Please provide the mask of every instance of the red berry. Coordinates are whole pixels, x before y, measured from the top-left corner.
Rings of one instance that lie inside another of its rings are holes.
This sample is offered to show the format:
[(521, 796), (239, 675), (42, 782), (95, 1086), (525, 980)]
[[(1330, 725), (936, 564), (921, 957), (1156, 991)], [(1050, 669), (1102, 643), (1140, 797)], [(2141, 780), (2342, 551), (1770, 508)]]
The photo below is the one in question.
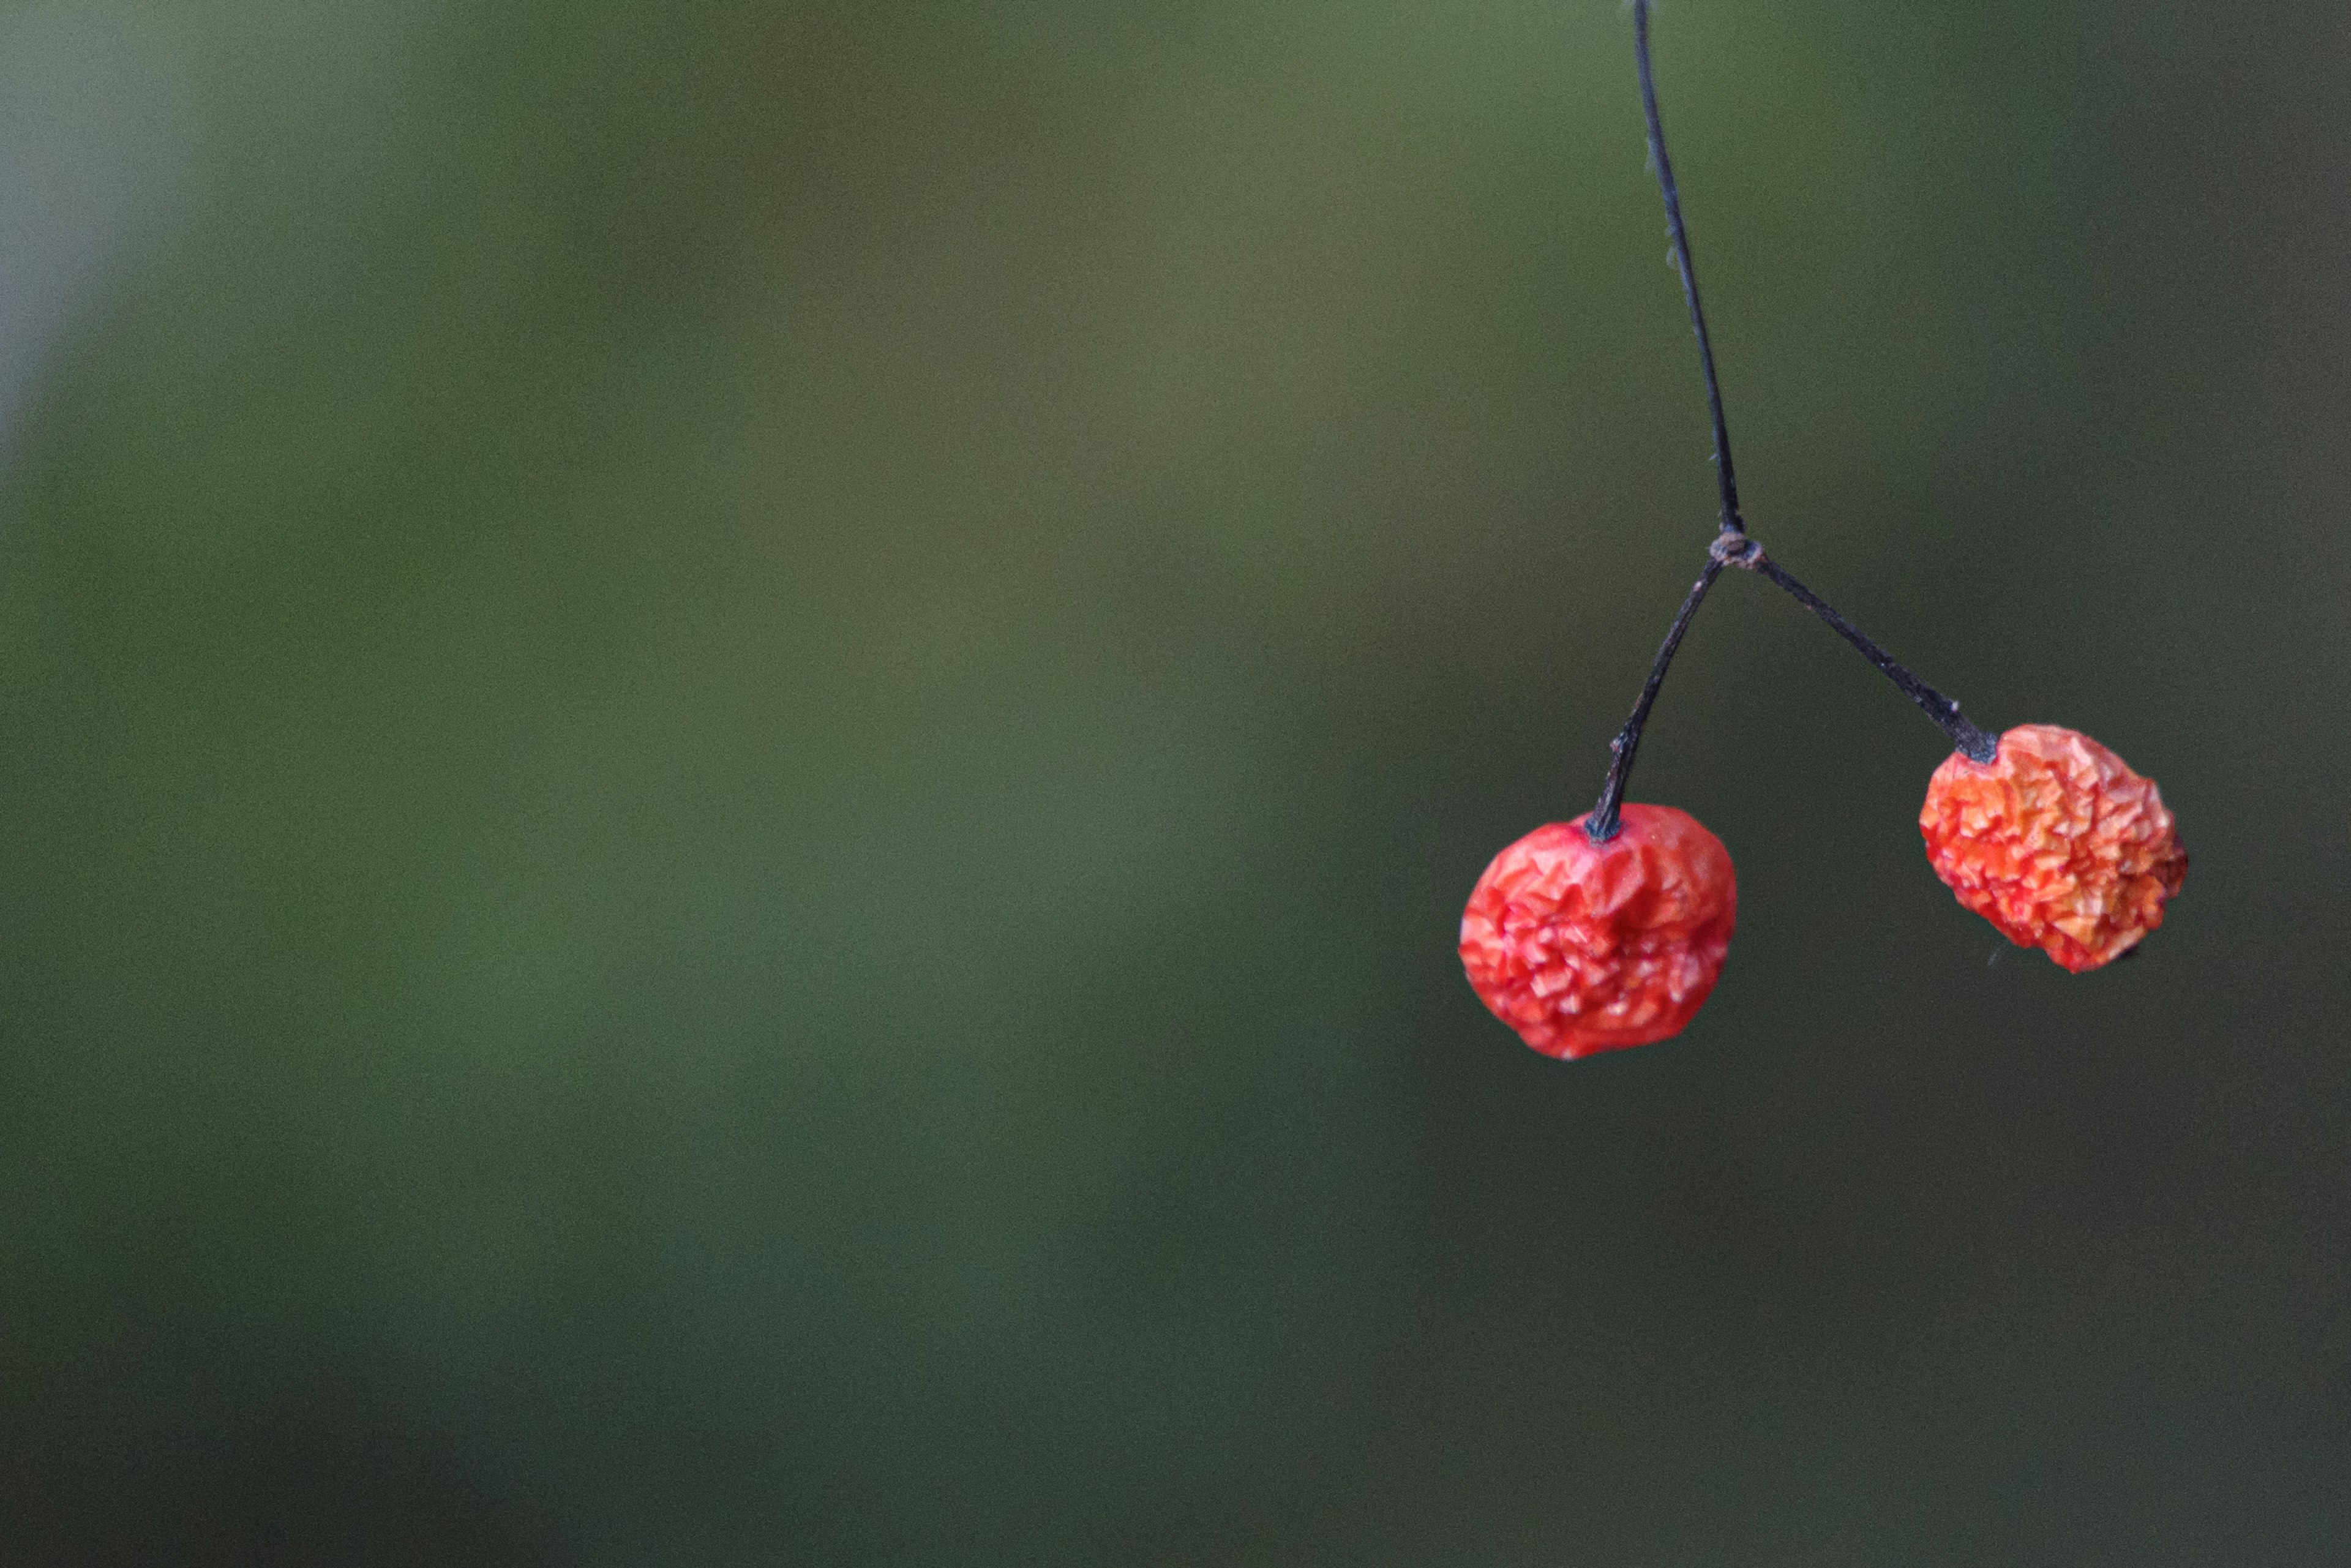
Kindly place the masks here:
[(2070, 972), (2094, 969), (2119, 956), (2163, 922), (2163, 904), (2179, 892), (2188, 864), (2173, 820), (2154, 782), (2137, 774), (2114, 752), (2081, 733), (2052, 725), (2025, 725), (2006, 731), (1991, 763), (1979, 765), (1956, 751), (1936, 769), (1919, 821), (1931, 863), (1964, 906), (1982, 915), (2018, 946), (2038, 946)]
[(1586, 818), (1542, 826), (1500, 852), (1478, 882), (1463, 915), (1459, 950), (1469, 981), (1482, 1001), (1536, 1051), (1564, 1059), (1660, 1040), (1680, 1032), (1709, 995), (1719, 977), (1735, 926), (1736, 888), (1731, 859), (1719, 839), (1686, 813), (1671, 807), (1626, 803), (1617, 835), (1595, 844), (1583, 831)]

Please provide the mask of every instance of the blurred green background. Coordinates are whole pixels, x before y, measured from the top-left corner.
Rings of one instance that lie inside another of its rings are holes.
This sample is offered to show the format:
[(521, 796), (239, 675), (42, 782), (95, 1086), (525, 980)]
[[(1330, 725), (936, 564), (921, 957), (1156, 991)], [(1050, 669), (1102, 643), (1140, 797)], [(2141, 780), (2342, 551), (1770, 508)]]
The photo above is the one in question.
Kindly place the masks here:
[(1710, 450), (1616, 0), (934, 5), (44, 0), (0, 19), (0, 1558), (9, 1562), (1673, 1564), (2318, 1563), (2351, 1553), (2351, 1099), (2344, 488), (2351, 444), (2351, 32), (2339, 5), (1667, 0), (1658, 67), (1757, 537), (1983, 722), (2076, 725), (2161, 780), (2196, 857), (2186, 895), (2140, 962), (2071, 978), (1959, 910), (1923, 863), (1914, 816), (1942, 739), (1851, 653), (1760, 581), (1726, 581), (1667, 687), (1634, 793), (1698, 813), (1738, 857), (1742, 930), (1716, 998), (1680, 1040), (1564, 1067), (1532, 1055), (1478, 1006), (1452, 951), (1461, 899), (1495, 849), (1589, 804), (1623, 714), (1712, 527)]

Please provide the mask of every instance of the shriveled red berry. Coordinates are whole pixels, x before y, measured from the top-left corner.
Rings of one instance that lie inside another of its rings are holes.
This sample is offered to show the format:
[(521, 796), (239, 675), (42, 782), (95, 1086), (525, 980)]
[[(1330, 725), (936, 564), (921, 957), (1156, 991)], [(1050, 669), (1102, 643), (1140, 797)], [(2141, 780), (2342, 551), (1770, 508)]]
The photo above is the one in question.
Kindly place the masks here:
[(1671, 807), (1626, 803), (1617, 835), (1595, 845), (1584, 831), (1585, 818), (1540, 827), (1497, 855), (1474, 887), (1463, 916), (1459, 950), (1470, 984), (1486, 1005), (1537, 1051), (1565, 1059), (1664, 1040), (1682, 1030), (1715, 987), (1736, 925), (1736, 885), (1730, 856), (1719, 840), (1688, 814)]
[(2079, 732), (2050, 725), (2024, 725), (2004, 733), (1992, 763), (1980, 764), (1955, 751), (1934, 772), (1919, 821), (1931, 864), (1962, 905), (1984, 916), (2018, 946), (2039, 947), (2071, 972), (2092, 970), (2123, 955), (2162, 923), (2164, 904), (2179, 892), (2189, 862), (2156, 783), (2136, 773), (2113, 751)]

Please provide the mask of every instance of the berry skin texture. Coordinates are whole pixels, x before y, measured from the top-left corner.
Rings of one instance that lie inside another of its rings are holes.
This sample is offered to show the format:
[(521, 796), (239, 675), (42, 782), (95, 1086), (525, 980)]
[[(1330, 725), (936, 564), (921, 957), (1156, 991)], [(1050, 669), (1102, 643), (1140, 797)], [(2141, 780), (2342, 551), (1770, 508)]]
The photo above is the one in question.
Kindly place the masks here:
[(1931, 865), (1963, 906), (1983, 916), (2019, 946), (2038, 946), (2061, 967), (2076, 973), (2098, 967), (2126, 953), (2163, 921), (2163, 904), (2180, 891), (2188, 859), (2156, 784), (2134, 772), (2116, 753), (2079, 732), (2050, 725), (2024, 725), (2005, 732), (1991, 764), (1978, 764), (1955, 751), (1934, 772), (1919, 821)]
[(1459, 950), (1469, 982), (1486, 1006), (1538, 1052), (1566, 1059), (1665, 1040), (1682, 1030), (1716, 986), (1735, 926), (1736, 888), (1731, 859), (1719, 839), (1676, 808), (1634, 803), (1622, 806), (1620, 831), (1604, 844), (1593, 844), (1584, 831), (1585, 817), (1539, 828), (1499, 853), (1477, 883), (1463, 915)]

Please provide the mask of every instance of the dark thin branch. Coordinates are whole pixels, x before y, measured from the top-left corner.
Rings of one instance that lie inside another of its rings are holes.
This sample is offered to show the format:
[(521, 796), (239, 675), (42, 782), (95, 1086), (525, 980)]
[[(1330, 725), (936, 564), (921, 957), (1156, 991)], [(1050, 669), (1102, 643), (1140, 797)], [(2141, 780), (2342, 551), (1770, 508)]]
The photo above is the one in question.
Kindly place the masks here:
[(1585, 820), (1585, 831), (1593, 842), (1606, 842), (1619, 832), (1624, 798), (1645, 726), (1685, 634), (1719, 575), (1727, 565), (1758, 572), (1786, 591), (1854, 645), (1940, 727), (1962, 753), (1982, 764), (1995, 757), (1998, 739), (1962, 716), (1958, 704), (1924, 682), (1782, 568), (1748, 536), (1739, 507), (1731, 455), (1717, 374), (1657, 105), (1648, 41), (1649, 0), (1634, 0), (1637, 67), (1653, 159), (1667, 214), (1669, 233), (1699, 350), (1714, 433), (1721, 503), (1720, 528), (1709, 549), (1708, 562), (1668, 629), (1635, 708), (1611, 746), (1612, 760), (1600, 799)]
[[(1745, 537), (1738, 502), (1734, 471), (1719, 388), (1656, 93), (1648, 37), (1649, 0), (1634, 0), (1636, 66), (1652, 159), (1665, 204), (1673, 253), (1698, 341), (1716, 444), (1715, 455), (1721, 501), (1718, 545)], [(1618, 832), (1621, 806), (1645, 726), (1682, 638), (1728, 559), (1718, 547), (1668, 629), (1632, 715), (1611, 746), (1612, 760), (1599, 801), (1586, 820), (1586, 832), (1593, 842), (1605, 842)]]
[(1644, 727), (1686, 631), (1723, 568), (1725, 560), (1719, 555), (1710, 555), (1708, 564), (1687, 594), (1657, 653), (1638, 701), (1622, 731), (1611, 743), (1612, 760), (1601, 797), (1585, 821), (1586, 835), (1595, 843), (1605, 842), (1618, 832), (1622, 802)]
[(1756, 571), (1780, 586), (1840, 634), (1890, 679), (1949, 736), (1958, 749), (1978, 763), (1991, 763), (1997, 753), (1997, 738), (1962, 716), (1959, 702), (1941, 694), (1897, 661), (1825, 601), (1765, 555), (1759, 546), (1751, 548), (1736, 564)]
[(1680, 277), (1699, 350), (1716, 447), (1715, 456), (1720, 494), (1720, 530), (1726, 533), (1743, 532), (1744, 525), (1739, 504), (1731, 453), (1720, 391), (1675, 179), (1667, 148), (1655, 87), (1648, 38), (1649, 0), (1634, 0), (1636, 62), (1652, 158), (1665, 204), (1674, 257)]

